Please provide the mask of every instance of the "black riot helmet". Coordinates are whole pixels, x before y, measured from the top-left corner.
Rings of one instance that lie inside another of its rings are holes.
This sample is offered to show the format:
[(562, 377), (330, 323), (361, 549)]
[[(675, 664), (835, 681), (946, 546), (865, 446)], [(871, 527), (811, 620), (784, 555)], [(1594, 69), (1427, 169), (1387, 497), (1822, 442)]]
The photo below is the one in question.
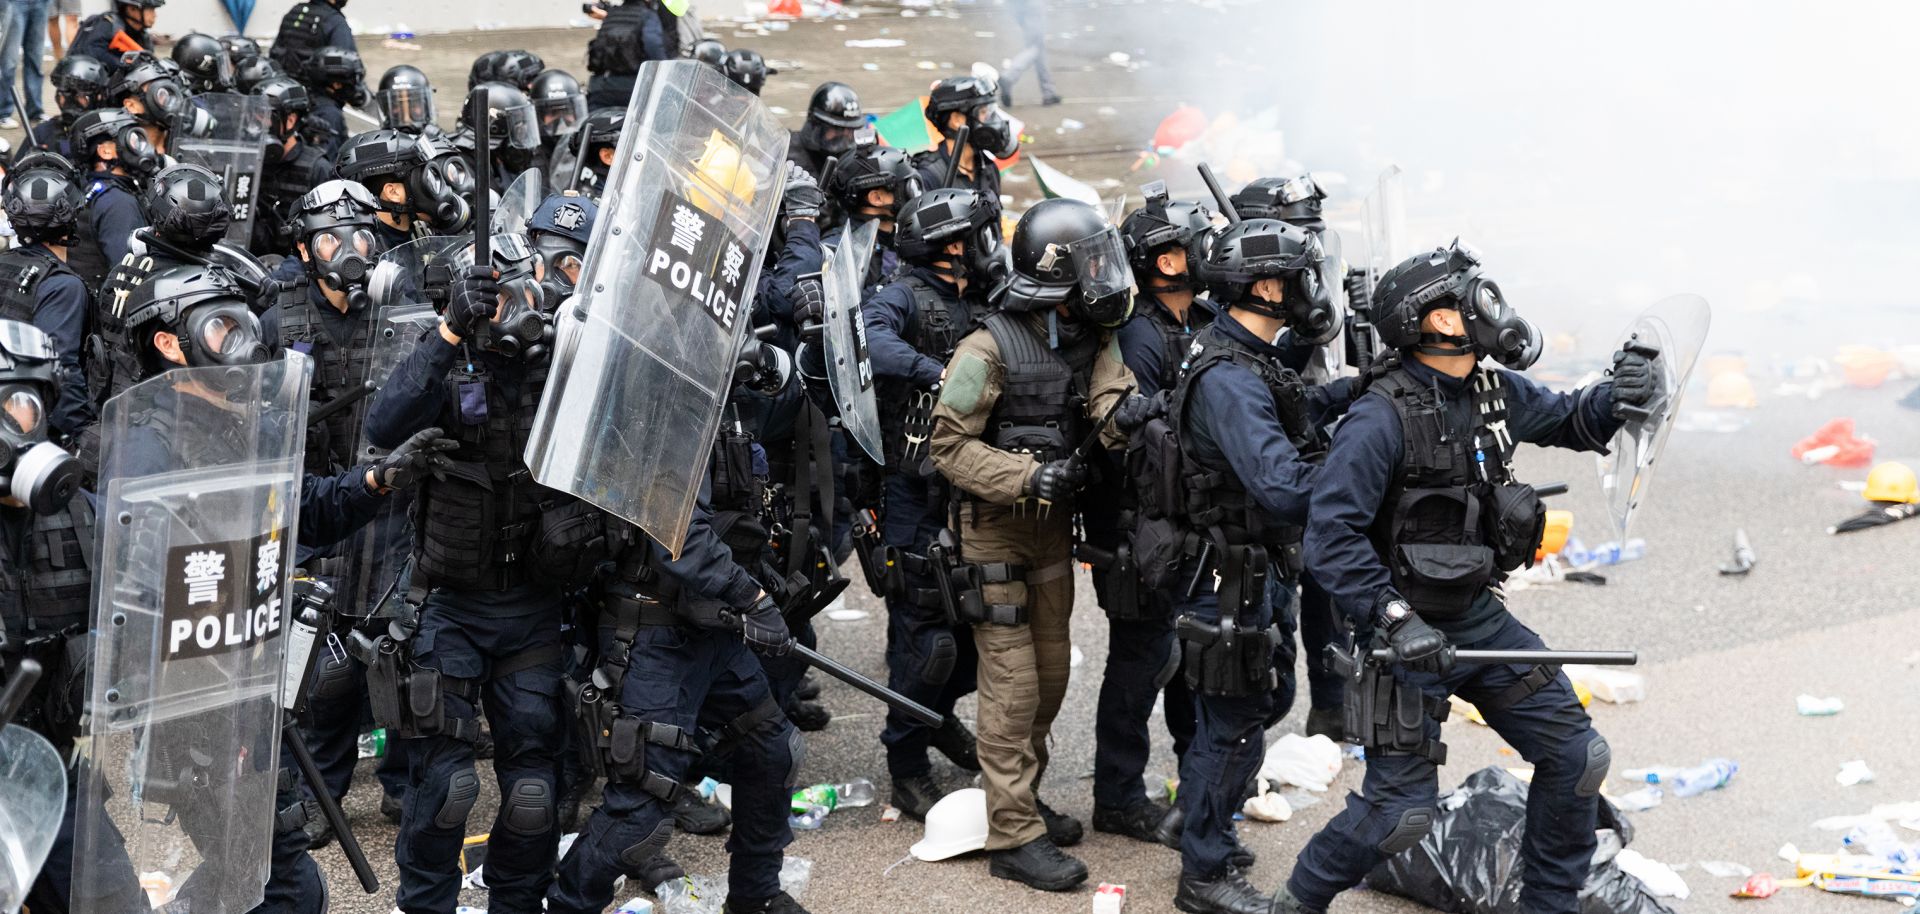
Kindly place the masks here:
[(235, 64), (235, 87), (240, 93), (254, 94), (259, 86), (269, 80), (289, 76), (286, 72), (266, 57), (257, 57)]
[(549, 69), (535, 77), (528, 92), (534, 106), (542, 139), (549, 142), (572, 132), (586, 118), (588, 111), (587, 100), (576, 78), (564, 70)]
[[(540, 133), (532, 102), (522, 90), (505, 82), (489, 81), (479, 85), (485, 90), (488, 107), (488, 147), (495, 150), (530, 151), (539, 147)], [(469, 121), (469, 106), (463, 104), (458, 122), (459, 126), (471, 129)]]
[[(1341, 325), (1340, 312), (1331, 299), (1330, 291), (1320, 282), (1323, 254), (1317, 237), (1306, 230), (1275, 219), (1243, 219), (1213, 233), (1191, 271), (1206, 287), (1217, 305), (1242, 309), (1285, 321), (1297, 341), (1314, 344), (1326, 343), (1338, 333)], [(1253, 290), (1258, 281), (1271, 278), (1281, 280), (1281, 302), (1272, 302), (1258, 297)]]
[(1323, 231), (1325, 226), (1321, 208), (1327, 195), (1310, 173), (1287, 178), (1265, 177), (1255, 179), (1230, 198), (1239, 215), (1245, 218), (1278, 219), (1316, 233)]
[(111, 83), (107, 69), (97, 60), (83, 54), (69, 54), (56, 65), (50, 77), (56, 91), (56, 101), (62, 113), (71, 117), (104, 103)]
[(349, 308), (359, 308), (367, 302), (366, 284), (373, 265), (382, 251), (375, 231), (377, 203), (363, 186), (352, 181), (336, 179), (317, 185), (297, 202), (295, 209), (295, 237), (302, 247), (302, 255), (309, 276), (348, 296)]
[(778, 74), (778, 70), (769, 67), (763, 56), (759, 52), (749, 49), (734, 49), (726, 53), (722, 63), (722, 70), (728, 78), (755, 95), (760, 94), (768, 76)]
[(361, 105), (366, 103), (368, 94), (365, 84), (365, 64), (356, 50), (327, 45), (317, 50), (307, 62), (304, 80), (314, 91), (327, 95), (342, 104)]
[[(298, 133), (300, 119), (312, 111), (311, 97), (305, 85), (287, 76), (275, 76), (260, 83), (251, 93), (267, 99), (270, 107), (270, 133), (276, 141), (283, 142), (290, 136)], [(291, 115), (294, 119), (290, 127), (287, 119)]]
[(12, 165), (0, 190), (0, 209), (4, 209), (16, 234), (23, 242), (65, 244), (74, 232), (84, 200), (81, 177), (71, 162), (48, 149), (28, 153)]
[(507, 51), (495, 49), (478, 55), (470, 66), (466, 87), (469, 92), (480, 83), (499, 80), (499, 66)]
[(534, 81), (546, 68), (543, 59), (535, 53), (522, 49), (512, 49), (500, 53), (489, 80), (504, 82), (530, 94)]
[(62, 370), (51, 338), (29, 323), (0, 319), (0, 495), (10, 496), (38, 514), (52, 514), (66, 509), (79, 486), (82, 474), (79, 462), (69, 453), (51, 441), (50, 419), (60, 392)]
[(927, 118), (944, 138), (953, 139), (958, 131), (949, 125), (950, 115), (957, 112), (965, 115), (969, 133), (968, 144), (997, 158), (1007, 158), (1017, 149), (1018, 141), (1010, 123), (997, 106), (997, 87), (990, 79), (971, 75), (951, 77), (940, 81), (931, 90), (924, 110)]
[(232, 208), (225, 196), (221, 179), (205, 167), (194, 164), (174, 164), (160, 171), (141, 194), (140, 203), (148, 222), (161, 240), (177, 246), (192, 249), (204, 249), (222, 239), (232, 220)]
[(111, 89), (111, 98), (124, 106), (126, 100), (137, 100), (140, 111), (133, 114), (141, 123), (167, 128), (191, 106), (187, 91), (157, 57), (145, 52), (136, 52), (124, 56), (121, 70)]
[[(129, 175), (139, 179), (150, 177), (163, 165), (163, 158), (154, 147), (138, 121), (122, 108), (97, 108), (82, 114), (69, 129), (69, 140), (76, 164), (88, 172), (98, 170), (101, 164), (117, 164)], [(110, 156), (103, 156), (101, 146), (112, 142), (114, 148)]]
[(384, 72), (378, 86), (376, 101), (383, 116), (383, 127), (417, 133), (437, 123), (433, 88), (424, 71), (410, 65), (397, 65)]
[[(1210, 211), (1201, 203), (1169, 200), (1165, 182), (1155, 181), (1141, 188), (1146, 202), (1125, 217), (1120, 230), (1135, 277), (1140, 281), (1159, 280), (1152, 288), (1197, 288), (1192, 276), (1192, 262), (1198, 256), (1193, 249), (1195, 240), (1212, 227)], [(1189, 263), (1185, 274), (1169, 274), (1160, 270), (1158, 261), (1161, 254), (1176, 248), (1187, 252)]]
[(1117, 327), (1131, 315), (1133, 289), (1124, 246), (1117, 229), (1110, 225), (1095, 207), (1079, 201), (1061, 198), (1042, 201), (1027, 211), (1017, 223), (1011, 245), (1012, 273), (1002, 292), (1001, 306), (1011, 311), (1042, 311), (1065, 303), (1073, 316), (1101, 327)]
[(176, 365), (162, 356), (155, 340), (156, 332), (175, 334), (188, 367), (240, 367), (262, 363), (271, 357), (258, 317), (250, 307), (247, 290), (227, 267), (196, 263), (166, 267), (152, 272), (131, 291), (124, 306), (124, 320), (143, 377), (151, 377)]
[[(918, 265), (929, 266), (937, 262), (948, 262), (955, 277), (963, 277), (976, 287), (989, 287), (1001, 280), (1001, 249), (997, 215), (977, 191), (958, 188), (938, 188), (919, 195), (899, 207), (894, 236), (895, 249), (901, 258)], [(957, 259), (945, 249), (957, 240), (965, 245), (963, 255)]]
[(818, 86), (814, 91), (809, 102), (807, 116), (798, 138), (799, 143), (810, 151), (823, 156), (840, 156), (852, 149), (855, 143), (855, 131), (866, 124), (857, 93), (849, 86), (841, 82), (829, 81)]
[[(1485, 355), (1516, 371), (1530, 367), (1541, 354), (1543, 343), (1538, 329), (1516, 314), (1495, 283), (1484, 275), (1481, 258), (1475, 250), (1456, 239), (1450, 245), (1415, 255), (1384, 272), (1377, 283), (1373, 295), (1374, 324), (1385, 346), (1443, 356), (1459, 355), (1464, 351)], [(1440, 309), (1456, 309), (1466, 329), (1463, 336), (1448, 336), (1424, 330), (1421, 325), (1427, 314)]]
[(416, 214), (427, 222), (430, 229), (437, 234), (449, 234), (465, 231), (472, 219), (471, 198), (475, 185), (475, 177), (471, 163), (447, 137), (437, 135), (420, 137), (421, 165), (413, 170), (408, 177), (409, 200)]
[(724, 69), (724, 61), (727, 51), (723, 43), (716, 39), (710, 37), (701, 39), (695, 43), (692, 49), (691, 58), (719, 69)]
[(263, 56), (260, 46), (254, 39), (241, 35), (226, 35), (217, 39), (225, 51), (231, 64), (237, 69), (243, 63)]
[(588, 197), (570, 191), (549, 195), (530, 217), (527, 234), (546, 267), (542, 285), (547, 291), (547, 308), (555, 308), (564, 296), (571, 293), (577, 284), (598, 212), (598, 205)]
[(180, 66), (189, 89), (194, 93), (229, 92), (234, 89), (234, 69), (226, 48), (219, 39), (200, 33), (191, 33), (179, 39), (171, 51), (171, 59)]
[[(904, 204), (920, 193), (919, 177), (907, 154), (899, 148), (874, 144), (859, 144), (840, 159), (829, 177), (825, 190), (842, 211), (857, 220), (876, 217), (893, 222)], [(883, 211), (876, 212), (868, 197), (872, 190), (886, 190), (892, 194), (892, 204)]]
[(384, 128), (350, 136), (336, 154), (336, 171), (340, 178), (361, 184), (373, 199), (378, 209), (397, 215), (410, 215), (414, 211), (409, 198), (391, 202), (381, 195), (385, 185), (396, 183), (408, 188), (413, 171), (425, 163), (424, 147), (418, 136), (391, 129)]

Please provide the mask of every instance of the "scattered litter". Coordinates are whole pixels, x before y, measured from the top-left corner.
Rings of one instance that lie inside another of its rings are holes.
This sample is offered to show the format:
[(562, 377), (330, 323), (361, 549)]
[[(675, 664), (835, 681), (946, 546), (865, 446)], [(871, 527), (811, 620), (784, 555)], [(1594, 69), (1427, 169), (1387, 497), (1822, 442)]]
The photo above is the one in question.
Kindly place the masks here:
[(1109, 54), (1107, 59), (1111, 63), (1118, 66), (1127, 66), (1131, 61), (1130, 55), (1124, 52), (1118, 51), (1114, 51)]
[(900, 809), (889, 804), (882, 812), (880, 818), (881, 822), (889, 824), (897, 822), (901, 817), (902, 813)]
[(1840, 768), (1835, 777), (1836, 782), (1843, 786), (1854, 786), (1865, 783), (1871, 783), (1874, 779), (1874, 774), (1868, 767), (1864, 760), (1857, 759), (1841, 763)]
[(848, 622), (864, 620), (870, 616), (868, 611), (852, 608), (829, 609), (825, 614), (829, 620), (837, 622)]
[(1615, 856), (1614, 861), (1622, 871), (1636, 878), (1657, 897), (1670, 897), (1684, 900), (1690, 896), (1690, 890), (1683, 877), (1671, 867), (1661, 862), (1644, 856), (1632, 849), (1623, 849)]
[(1920, 504), (1891, 503), (1876, 507), (1827, 529), (1829, 534), (1858, 532), (1908, 519), (1920, 514)]
[(862, 66), (863, 70), (870, 71), (878, 71), (880, 68), (878, 64), (872, 63), (863, 63)]
[(1842, 417), (1831, 420), (1793, 446), (1790, 452), (1793, 457), (1806, 465), (1825, 464), (1837, 467), (1864, 467), (1871, 463), (1875, 444), (1873, 440), (1857, 434), (1853, 418)]
[(1290, 819), (1293, 811), (1289, 803), (1279, 793), (1272, 790), (1273, 783), (1261, 777), (1258, 781), (1258, 795), (1249, 798), (1243, 803), (1242, 812), (1245, 818), (1256, 821), (1273, 823), (1284, 822)]
[(1063, 118), (1060, 123), (1059, 127), (1056, 129), (1056, 133), (1064, 133), (1070, 131), (1078, 131), (1084, 129), (1086, 124), (1078, 120), (1070, 118)]
[(1279, 794), (1294, 811), (1304, 810), (1322, 802), (1321, 798), (1313, 793), (1297, 789), (1280, 791)]
[(1340, 746), (1324, 735), (1305, 737), (1291, 732), (1283, 735), (1267, 748), (1258, 776), (1277, 784), (1289, 784), (1316, 792), (1325, 791), (1338, 776), (1344, 761)]
[(1761, 873), (1751, 877), (1737, 890), (1730, 895), (1735, 898), (1747, 898), (1762, 899), (1770, 897), (1779, 891), (1779, 885), (1771, 874)]
[(1721, 576), (1744, 576), (1751, 571), (1755, 563), (1755, 556), (1744, 529), (1736, 529), (1733, 540), (1733, 560), (1731, 564), (1722, 565), (1719, 570)]
[(1630, 781), (1659, 785), (1678, 797), (1690, 797), (1726, 786), (1739, 769), (1739, 765), (1734, 761), (1722, 758), (1713, 758), (1691, 768), (1654, 767), (1626, 770), (1622, 776)]
[(417, 43), (401, 40), (397, 37), (382, 40), (382, 48), (388, 50), (417, 52), (423, 50), (423, 46)]
[(1084, 652), (1076, 645), (1070, 645), (1070, 668), (1077, 668), (1082, 665), (1085, 659)]
[(904, 39), (890, 38), (870, 38), (866, 39), (850, 39), (843, 42), (846, 48), (877, 49), (903, 47), (907, 43)]
[(975, 38), (990, 39), (996, 37), (996, 33), (992, 31), (975, 31), (974, 34)]
[(617, 910), (619, 914), (655, 914), (656, 908), (653, 901), (642, 896), (636, 896), (620, 906)]
[(1093, 897), (1092, 910), (1093, 914), (1123, 914), (1128, 888), (1124, 885), (1101, 883), (1096, 889)]
[(916, 63), (916, 68), (922, 70), (935, 70), (940, 68), (934, 61), (926, 60), (921, 60)]
[(1615, 806), (1626, 812), (1641, 812), (1657, 807), (1663, 799), (1664, 793), (1658, 786), (1649, 785), (1617, 797), (1609, 797)]
[(1748, 867), (1735, 862), (1723, 861), (1702, 861), (1699, 865), (1703, 871), (1714, 877), (1723, 878), (1745, 878), (1753, 875), (1753, 871)]
[[(723, 909), (728, 890), (727, 877), (723, 874), (719, 876), (691, 875), (663, 883), (655, 889), (661, 914), (719, 914)], [(807, 859), (788, 855), (784, 859), (779, 876), (780, 889), (798, 900), (810, 883), (811, 863)]]
[(1802, 716), (1832, 716), (1841, 712), (1844, 708), (1844, 703), (1841, 698), (1837, 697), (1820, 698), (1813, 695), (1803, 693), (1797, 697), (1796, 704), (1797, 712)]
[(1593, 697), (1606, 703), (1621, 704), (1643, 701), (1646, 697), (1646, 685), (1644, 675), (1614, 668), (1577, 665), (1567, 665), (1563, 670), (1577, 686), (1583, 686), (1590, 691)]

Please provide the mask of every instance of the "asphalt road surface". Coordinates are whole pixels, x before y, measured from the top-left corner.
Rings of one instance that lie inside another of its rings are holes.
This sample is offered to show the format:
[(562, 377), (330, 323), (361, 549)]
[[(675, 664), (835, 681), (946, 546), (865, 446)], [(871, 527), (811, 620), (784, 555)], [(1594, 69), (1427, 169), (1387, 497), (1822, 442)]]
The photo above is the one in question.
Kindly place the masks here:
[[(1822, 816), (1862, 812), (1875, 804), (1920, 799), (1920, 682), (1920, 575), (1915, 575), (1920, 523), (1834, 538), (1824, 528), (1864, 506), (1838, 484), (1865, 472), (1802, 467), (1786, 455), (1793, 441), (1832, 416), (1853, 415), (1886, 455), (1920, 455), (1920, 423), (1892, 402), (1905, 387), (1841, 391), (1813, 401), (1767, 396), (1776, 380), (1765, 367), (1776, 352), (1752, 352), (1763, 401), (1741, 432), (1677, 432), (1633, 534), (1649, 541), (1646, 559), (1604, 570), (1606, 586), (1560, 584), (1514, 593), (1512, 609), (1556, 647), (1638, 649), (1650, 694), (1643, 704), (1594, 706), (1591, 714), (1614, 748), (1614, 770), (1658, 764), (1690, 765), (1715, 755), (1738, 759), (1742, 769), (1728, 788), (1634, 815), (1637, 851), (1683, 869), (1693, 897), (1670, 903), (1681, 913), (1758, 909), (1779, 913), (1887, 910), (1882, 906), (1796, 887), (1758, 904), (1727, 899), (1740, 880), (1709, 876), (1698, 863), (1723, 860), (1781, 874), (1776, 851), (1789, 841), (1808, 851), (1837, 851), (1838, 836), (1811, 827)], [(941, 74), (1011, 55), (1015, 29), (999, 8), (980, 4), (900, 16), (897, 10), (870, 7), (856, 20), (796, 23), (777, 31), (723, 24), (710, 30), (730, 46), (758, 47), (781, 70), (765, 97), (795, 127), (812, 86), (833, 77), (856, 85), (870, 111), (884, 112), (908, 101)], [(1029, 150), (1104, 191), (1159, 176), (1195, 191), (1184, 168), (1129, 172), (1153, 126), (1180, 101), (1149, 64), (1180, 67), (1210, 52), (1177, 42), (1150, 49), (1104, 31), (1110, 10), (1067, 3), (1054, 17), (1053, 61), (1066, 103), (1056, 107), (1014, 106), (1028, 126)], [(800, 833), (788, 852), (814, 863), (806, 905), (818, 912), (971, 911), (1085, 912), (1091, 889), (1051, 896), (989, 877), (981, 856), (928, 864), (907, 859), (919, 825), (881, 822), (881, 805), (833, 813), (821, 830)], [(1082, 577), (1072, 632), (1081, 656), (1059, 722), (1043, 795), (1062, 812), (1090, 816), (1094, 702), (1106, 649), (1106, 623)], [(441, 88), (441, 116), (451, 123), (469, 61), (486, 49), (525, 47), (582, 75), (588, 30), (477, 32), (420, 38), (398, 45), (361, 37), (371, 79), (400, 61), (423, 67)], [(877, 703), (822, 676), (832, 726), (808, 737), (806, 783), (870, 777), (887, 793)], [(1075, 850), (1099, 882), (1126, 884), (1131, 912), (1169, 911), (1179, 865), (1175, 852), (1090, 832)], [(337, 847), (321, 850), (336, 910), (379, 914), (392, 907), (394, 830), (379, 814), (371, 763), (363, 763), (347, 807), (383, 881), (382, 893), (363, 897)], [(1251, 879), (1265, 890), (1280, 884), (1304, 840), (1333, 814), (1362, 771), (1350, 762), (1330, 793), (1283, 825), (1244, 824), (1242, 839), (1260, 855)], [(1568, 480), (1574, 491), (1553, 501), (1576, 512), (1576, 534), (1590, 544), (1609, 538), (1590, 456), (1526, 450), (1521, 471), (1529, 480)], [(882, 679), (883, 607), (857, 583), (846, 604), (869, 614), (859, 621), (820, 621), (821, 649)], [(1491, 731), (1457, 720), (1445, 726), (1452, 760), (1442, 773), (1443, 789), (1484, 765), (1523, 766)], [(669, 850), (691, 873), (718, 874), (726, 867), (722, 839), (679, 836)], [(1735, 528), (1746, 529), (1760, 561), (1747, 578), (1719, 577)], [(1335, 903), (1339, 912), (1420, 911), (1420, 907), (1361, 889)], [(1832, 718), (1800, 718), (1793, 701), (1801, 692), (1844, 697), (1847, 710)], [(1844, 788), (1833, 779), (1841, 761), (1864, 759), (1878, 776), (1874, 783)], [(1028, 171), (1020, 168), (1005, 184), (1017, 210), (1040, 195)], [(484, 832), (496, 805), (495, 784), (483, 775), (484, 792), (468, 831)], [(1153, 777), (1174, 774), (1163, 731), (1157, 727)], [(1240, 71), (1259, 77), (1270, 55), (1233, 58)], [(901, 47), (854, 50), (845, 41), (900, 38)], [(1302, 700), (1275, 732), (1298, 731), (1306, 701)], [(1214, 16), (1200, 5), (1175, 4), (1171, 16)], [(939, 776), (956, 788), (968, 779), (942, 761)], [(485, 894), (469, 890), (462, 902), (484, 908)], [(1109, 59), (1114, 50), (1130, 53), (1133, 66)]]

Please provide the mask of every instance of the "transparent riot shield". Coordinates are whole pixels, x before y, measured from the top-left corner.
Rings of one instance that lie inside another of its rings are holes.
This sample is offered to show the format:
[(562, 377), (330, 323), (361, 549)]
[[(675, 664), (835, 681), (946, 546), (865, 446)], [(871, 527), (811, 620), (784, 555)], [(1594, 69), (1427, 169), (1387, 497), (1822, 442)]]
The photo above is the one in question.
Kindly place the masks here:
[(250, 243), (258, 181), (263, 168), (264, 148), (269, 139), (271, 112), (269, 101), (260, 96), (225, 93), (210, 93), (194, 96), (193, 103), (205, 109), (212, 118), (208, 129), (192, 134), (182, 134), (172, 139), (170, 152), (182, 162), (202, 165), (221, 177), (233, 215), (225, 239), (244, 248)]
[(472, 234), (426, 236), (391, 248), (381, 254), (368, 276), (368, 294), (372, 305), (383, 313), (389, 308), (430, 306), (425, 291), (425, 279), (427, 268), (440, 260), (472, 245)]
[(704, 63), (684, 60), (647, 63), (639, 75), (575, 297), (557, 316), (557, 340), (549, 377), (526, 451), (526, 461), (536, 479), (636, 524), (677, 556), (707, 468), (744, 334), (784, 177), (788, 133), (759, 100)]
[(1688, 381), (1709, 330), (1711, 316), (1708, 302), (1698, 295), (1684, 294), (1666, 298), (1643, 311), (1629, 327), (1618, 348), (1638, 347), (1657, 351), (1662, 387), (1659, 396), (1643, 410), (1645, 415), (1628, 419), (1614, 436), (1607, 454), (1596, 457), (1600, 482), (1619, 540), (1625, 543), (1631, 518), (1645, 495), (1673, 425)]
[(1365, 258), (1364, 265), (1369, 274), (1369, 283), (1377, 282), (1380, 275), (1409, 256), (1411, 252), (1407, 236), (1403, 173), (1399, 165), (1392, 165), (1379, 176), (1376, 187), (1363, 201)]
[(507, 233), (524, 233), (533, 214), (545, 197), (544, 182), (541, 174), (536, 168), (523, 170), (509, 185), (501, 195), (492, 215), (492, 230), (494, 234)]
[(282, 360), (246, 367), (172, 370), (129, 388), (106, 404), (102, 419), (101, 536), (94, 595), (95, 619), (87, 768), (79, 808), (102, 810), (76, 823), (75, 914), (125, 914), (93, 898), (86, 886), (123, 879), (128, 865), (165, 907), (195, 914), (241, 914), (262, 902), (275, 826), (285, 629), (301, 484), (311, 363), (290, 352)]
[(66, 805), (66, 765), (57, 751), (42, 735), (18, 725), (0, 726), (0, 914), (10, 914), (20, 909), (59, 832)]
[[(1341, 236), (1329, 227), (1317, 235), (1322, 247), (1323, 255), (1317, 279), (1327, 291), (1342, 327), (1351, 319), (1344, 279), (1346, 269)], [(1318, 348), (1309, 362), (1303, 376), (1311, 383), (1322, 384), (1346, 373), (1346, 335), (1343, 329), (1341, 334)]]
[(866, 333), (860, 305), (868, 260), (872, 255), (877, 236), (878, 222), (868, 219), (856, 229), (849, 225), (824, 271), (825, 323), (823, 337), (829, 382), (843, 428), (875, 462), (884, 463), (872, 368), (868, 356)]

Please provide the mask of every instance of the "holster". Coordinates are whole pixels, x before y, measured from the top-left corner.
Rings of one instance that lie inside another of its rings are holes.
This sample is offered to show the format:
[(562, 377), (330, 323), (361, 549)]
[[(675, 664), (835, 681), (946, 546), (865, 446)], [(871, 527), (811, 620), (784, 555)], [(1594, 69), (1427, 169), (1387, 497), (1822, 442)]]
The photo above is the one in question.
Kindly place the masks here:
[(1142, 599), (1143, 587), (1131, 544), (1123, 541), (1110, 552), (1086, 542), (1082, 541), (1075, 544), (1076, 557), (1091, 566), (1100, 586), (1102, 608), (1111, 621), (1141, 621), (1152, 615)]
[(1175, 631), (1181, 643), (1186, 680), (1190, 688), (1200, 694), (1212, 696), (1246, 696), (1272, 690), (1278, 683), (1272, 661), (1273, 649), (1283, 635), (1277, 625), (1264, 630), (1247, 631), (1228, 613), (1217, 623), (1210, 623), (1189, 614), (1183, 614), (1176, 620)]
[(853, 550), (858, 561), (868, 588), (875, 594), (885, 594), (889, 592), (889, 581), (884, 556), (885, 546), (876, 512), (869, 508), (855, 511), (852, 532)]
[(1444, 698), (1430, 698), (1418, 688), (1394, 677), (1390, 666), (1370, 660), (1363, 639), (1356, 638), (1351, 654), (1334, 644), (1326, 648), (1331, 667), (1348, 680), (1343, 711), (1346, 738), (1371, 752), (1420, 755), (1437, 764), (1445, 764), (1447, 747), (1436, 737), (1428, 737), (1426, 723), (1428, 718), (1443, 723), (1449, 716), (1450, 706)]
[(450, 718), (446, 713), (444, 697), (449, 691), (477, 703), (480, 682), (473, 680), (458, 680), (414, 663), (407, 643), (411, 637), (399, 638), (391, 631), (369, 638), (357, 632), (354, 640), (368, 669), (367, 682), (369, 701), (376, 725), (388, 729), (400, 738), (443, 736), (470, 741), (478, 739), (479, 724), (476, 719)]
[(623, 681), (630, 659), (631, 634), (641, 623), (636, 614), (616, 623), (615, 652), (594, 669), (589, 682), (566, 681), (566, 697), (579, 726), (574, 727), (580, 759), (588, 770), (614, 784), (635, 784), (667, 803), (675, 801), (683, 786), (647, 768), (647, 743), (697, 754), (700, 750), (692, 735), (676, 726), (645, 721), (639, 717), (623, 713), (614, 696)]

